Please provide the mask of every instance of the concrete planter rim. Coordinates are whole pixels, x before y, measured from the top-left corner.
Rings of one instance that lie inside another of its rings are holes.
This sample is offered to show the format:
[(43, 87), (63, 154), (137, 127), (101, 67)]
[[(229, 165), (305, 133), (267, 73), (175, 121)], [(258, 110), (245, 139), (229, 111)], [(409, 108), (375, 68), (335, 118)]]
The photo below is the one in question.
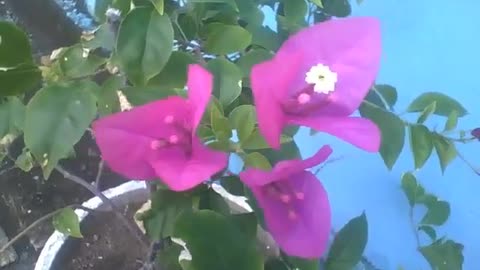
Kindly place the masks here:
[[(105, 196), (110, 199), (118, 205), (125, 205), (132, 202), (142, 202), (148, 200), (148, 191), (145, 182), (132, 180), (113, 188), (104, 191)], [(68, 237), (62, 233), (55, 231), (48, 239), (37, 260), (34, 270), (52, 270), (52, 266), (58, 255), (60, 250), (64, 247)], [(99, 197), (94, 197), (82, 203), (82, 206), (92, 209), (101, 209), (106, 207)], [(83, 222), (89, 213), (86, 211), (80, 209), (76, 209), (75, 212), (79, 218), (80, 222)]]

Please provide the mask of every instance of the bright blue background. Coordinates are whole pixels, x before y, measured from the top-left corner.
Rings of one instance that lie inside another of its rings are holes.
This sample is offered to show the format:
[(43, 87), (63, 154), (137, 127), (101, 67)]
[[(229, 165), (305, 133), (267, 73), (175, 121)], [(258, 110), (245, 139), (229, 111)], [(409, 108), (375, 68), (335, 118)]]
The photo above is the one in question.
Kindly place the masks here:
[[(453, 1), (423, 0), (366, 0), (359, 6), (355, 5), (353, 16), (373, 16), (381, 19), (382, 27), (383, 56), (381, 70), (377, 82), (391, 84), (398, 88), (399, 99), (396, 109), (401, 112), (416, 96), (425, 91), (439, 91), (456, 98), (469, 110), (470, 115), (460, 120), (460, 127), (467, 129), (479, 126), (480, 109), (477, 105), (480, 101), (477, 91), (480, 56), (477, 49), (480, 45), (480, 23), (477, 19), (480, 2), (471, 0)], [(324, 144), (330, 143), (334, 149), (333, 157), (343, 157), (338, 161), (327, 165), (319, 175), (329, 193), (333, 214), (333, 226), (337, 231), (350, 219), (365, 210), (369, 221), (369, 241), (365, 255), (381, 269), (394, 270), (401, 264), (406, 270), (431, 269), (423, 258), (416, 250), (415, 238), (408, 217), (408, 203), (400, 187), (400, 175), (414, 167), (408, 144), (392, 172), (387, 170), (379, 155), (363, 152), (345, 143), (325, 135), (308, 136), (308, 130), (302, 130), (296, 138), (304, 157), (310, 156)], [(464, 270), (480, 270), (480, 209), (479, 202), (480, 178), (459, 159), (454, 161), (443, 177), (435, 154), (417, 176), (428, 191), (451, 204), (451, 216), (448, 222), (438, 230), (440, 236), (444, 235), (465, 245), (464, 253), (465, 259)], [(471, 161), (480, 165), (478, 155), (480, 144), (459, 145), (460, 151)], [(428, 123), (432, 128), (436, 125), (442, 129), (445, 119), (433, 118)], [(272, 17), (268, 15), (267, 24), (273, 26)], [(418, 219), (424, 213), (419, 210)]]

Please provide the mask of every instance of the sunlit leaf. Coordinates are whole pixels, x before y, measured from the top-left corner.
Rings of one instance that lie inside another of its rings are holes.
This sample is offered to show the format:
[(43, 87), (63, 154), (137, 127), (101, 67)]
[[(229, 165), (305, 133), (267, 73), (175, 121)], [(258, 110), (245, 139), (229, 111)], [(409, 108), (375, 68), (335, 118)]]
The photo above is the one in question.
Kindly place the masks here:
[(69, 208), (65, 208), (54, 216), (52, 222), (55, 229), (60, 232), (69, 236), (77, 238), (83, 238), (83, 236), (80, 229), (80, 225), (78, 217), (75, 213), (73, 209)]

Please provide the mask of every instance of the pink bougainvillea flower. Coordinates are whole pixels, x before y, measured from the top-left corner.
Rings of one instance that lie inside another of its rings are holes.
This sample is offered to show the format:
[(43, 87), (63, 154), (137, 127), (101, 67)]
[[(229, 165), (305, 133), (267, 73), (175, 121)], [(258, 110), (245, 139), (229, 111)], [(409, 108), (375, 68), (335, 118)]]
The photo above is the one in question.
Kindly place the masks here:
[(261, 132), (271, 146), (277, 150), (280, 146), (280, 136), (283, 128), (287, 125), (298, 125), (310, 127), (318, 131), (329, 133), (367, 151), (378, 151), (380, 144), (380, 132), (374, 123), (367, 119), (356, 117), (349, 117), (360, 105), (372, 85), (379, 70), (381, 47), (379, 22), (375, 18), (361, 17), (343, 19), (335, 19), (306, 28), (291, 36), (281, 47), (273, 59), (253, 66), (251, 76), (251, 83)]
[(226, 167), (228, 158), (226, 153), (215, 151), (206, 147), (196, 135), (196, 131), (210, 98), (212, 90), (213, 78), (210, 73), (198, 65), (190, 65), (188, 69), (188, 100), (178, 96), (173, 96), (137, 107), (131, 110), (110, 115), (98, 120), (93, 123), (93, 129), (96, 141), (100, 149), (103, 158), (114, 171), (127, 177), (141, 180), (159, 178), (173, 190), (179, 191), (189, 189), (207, 180), (214, 174)]
[(319, 258), (325, 252), (328, 242), (331, 225), (331, 213), (327, 193), (318, 179), (307, 169), (317, 165), (326, 160), (333, 150), (328, 146), (323, 146), (314, 156), (304, 160), (289, 160), (279, 162), (270, 172), (251, 168), (240, 173), (240, 178), (252, 191), (260, 206), (263, 210), (267, 228), (281, 249), (289, 255), (305, 258)]

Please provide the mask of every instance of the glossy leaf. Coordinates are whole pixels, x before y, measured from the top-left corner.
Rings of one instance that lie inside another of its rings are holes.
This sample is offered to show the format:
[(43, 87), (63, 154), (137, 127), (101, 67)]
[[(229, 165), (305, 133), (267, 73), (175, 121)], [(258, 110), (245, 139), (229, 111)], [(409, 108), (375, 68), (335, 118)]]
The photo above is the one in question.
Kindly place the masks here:
[(257, 222), (256, 215), (253, 213), (241, 213), (243, 214), (238, 214), (232, 215), (229, 217), (230, 219), (245, 235), (248, 238), (252, 241), (256, 241), (257, 233)]
[(217, 139), (222, 140), (220, 141), (225, 141), (230, 139), (232, 135), (231, 123), (230, 123), (229, 119), (222, 115), (219, 111), (213, 110), (211, 115), (210, 117), (212, 130), (214, 133)]
[(324, 12), (332, 16), (337, 17), (346, 17), (350, 15), (352, 10), (351, 11), (351, 6), (348, 0), (322, 0)]
[(170, 90), (177, 88), (182, 88), (186, 85), (187, 77), (187, 69), (189, 65), (196, 62), (193, 58), (191, 54), (179, 51), (174, 51), (171, 55), (166, 65), (159, 74), (152, 78), (148, 83), (149, 86), (153, 86), (157, 87), (161, 89)]
[(123, 21), (119, 30), (116, 48), (120, 66), (125, 72), (132, 83), (139, 85), (143, 85), (150, 79), (162, 71), (168, 60), (173, 50), (173, 28), (170, 20), (167, 14), (162, 15), (148, 7), (137, 7), (129, 13)]
[(95, 118), (96, 112), (96, 99), (94, 95), (90, 90), (99, 86), (91, 82), (80, 81), (70, 83), (49, 85), (37, 92), (27, 105), (25, 122), (24, 135), (25, 144), (32, 153), (37, 161), (42, 166), (44, 178), (47, 179), (59, 160), (66, 157), (69, 153), (74, 144), (78, 142), (91, 122)]
[(435, 241), (437, 237), (437, 235), (435, 229), (433, 227), (426, 225), (421, 225), (423, 226), (419, 226), (418, 229), (420, 231), (422, 231), (430, 237), (432, 241)]
[(420, 247), (420, 251), (425, 258), (429, 263), (432, 269), (440, 270), (444, 270), (463, 269), (464, 257), (462, 253), (464, 248), (462, 244), (457, 243), (451, 240), (445, 240), (440, 239), (428, 246)]
[(405, 127), (403, 121), (396, 115), (390, 112), (385, 111), (378, 107), (369, 103), (363, 103), (360, 108), (360, 113), (362, 116), (370, 119), (378, 126), (381, 131), (381, 136), (382, 140), (381, 142), (380, 153), (387, 167), (391, 170), (398, 158), (404, 146), (405, 138)]
[(269, 160), (272, 165), (278, 163), (279, 161), (291, 159), (301, 159), (301, 156), (299, 148), (296, 142), (293, 139), (288, 142), (282, 143), (281, 146), (280, 150), (274, 150), (270, 148), (261, 149), (256, 151), (258, 152), (265, 156)]
[(33, 64), (33, 60), (30, 42), (25, 32), (13, 23), (4, 21), (0, 21), (0, 70), (8, 68), (14, 68), (22, 64)]
[(206, 38), (204, 45), (205, 50), (209, 53), (221, 55), (225, 55), (231, 53), (243, 50), (251, 44), (252, 39), (252, 35), (246, 30), (242, 27), (237, 25), (229, 25), (215, 22), (207, 25), (205, 30)]
[(37, 66), (30, 64), (21, 64), (13, 68), (4, 70), (0, 68), (0, 97), (8, 96), (12, 96), (24, 93), (33, 89), (35, 86), (40, 85), (42, 77), (41, 71), (39, 70)]
[(418, 125), (419, 124), (423, 124), (434, 111), (435, 111), (436, 107), (436, 103), (434, 100), (434, 102), (430, 104), (430, 105), (426, 107), (417, 120)]
[(448, 117), (452, 111), (457, 111), (459, 117), (463, 117), (468, 113), (466, 109), (459, 102), (452, 98), (442, 93), (434, 92), (427, 92), (422, 94), (413, 101), (412, 102), (407, 109), (408, 112), (420, 112), (422, 111), (433, 102), (436, 102), (436, 108), (434, 114)]
[(325, 270), (350, 270), (359, 263), (367, 243), (368, 237), (368, 224), (365, 212), (361, 215), (352, 219), (338, 232), (334, 240), (327, 257), (325, 265)]
[(448, 116), (447, 120), (445, 124), (444, 131), (449, 131), (453, 130), (457, 127), (458, 119), (458, 115), (457, 111), (453, 110)]
[(443, 173), (446, 169), (449, 164), (457, 157), (457, 151), (454, 143), (445, 138), (438, 135), (434, 135), (433, 138), (433, 144), (435, 148), (439, 161), (442, 172)]
[(244, 141), (251, 135), (255, 128), (257, 121), (255, 107), (252, 105), (240, 105), (231, 112), (229, 116), (229, 121), (233, 128), (236, 129), (238, 137), (240, 142)]
[(274, 55), (272, 53), (264, 49), (255, 49), (250, 51), (244, 55), (240, 57), (236, 64), (242, 70), (243, 76), (244, 78), (248, 78), (250, 75), (251, 70), (253, 66), (264, 61), (271, 59)]
[(424, 166), (424, 165), (430, 156), (433, 150), (433, 137), (427, 127), (423, 125), (409, 125), (410, 135), (410, 144), (414, 159), (414, 163), (415, 169), (418, 169)]
[(16, 97), (10, 97), (0, 102), (0, 139), (4, 137), (5, 135), (10, 134), (16, 134), (23, 130), (24, 126), (25, 110), (25, 105), (21, 101), (21, 100)]
[(137, 106), (142, 105), (155, 100), (166, 98), (166, 97), (176, 95), (175, 91), (168, 91), (164, 89), (160, 89), (154, 86), (148, 86), (144, 87), (126, 87), (122, 89), (122, 93), (126, 96), (126, 98), (133, 106)]
[(272, 168), (271, 165), (266, 157), (261, 154), (257, 152), (253, 152), (246, 155), (244, 159), (245, 166), (248, 167), (256, 168), (265, 170), (269, 170)]
[(241, 93), (241, 89), (242, 71), (234, 64), (227, 60), (223, 58), (217, 58), (208, 62), (208, 68), (214, 75), (214, 94), (219, 100), (223, 106), (227, 106), (237, 99)]
[(60, 68), (64, 76), (71, 78), (75, 78), (82, 77), (94, 74), (100, 66), (106, 63), (107, 59), (103, 58), (91, 53), (89, 49), (81, 48), (83, 47), (79, 44), (65, 49), (59, 59)]
[(186, 212), (182, 213), (177, 220), (175, 228), (174, 236), (183, 240), (186, 244), (192, 256), (191, 266), (196, 270), (222, 270), (226, 269), (237, 270), (263, 270), (263, 260), (262, 255), (257, 252), (255, 241), (251, 241), (238, 225), (234, 223), (227, 217), (209, 210), (198, 210), (200, 211)]
[(121, 109), (118, 95), (117, 93), (123, 85), (124, 81), (123, 77), (119, 76), (112, 76), (106, 80), (103, 84), (101, 88), (95, 88), (94, 94), (97, 96), (97, 100), (98, 112), (100, 116), (103, 116), (121, 111)]
[(90, 36), (84, 36), (84, 39), (83, 46), (90, 49), (103, 48), (112, 51), (115, 45), (115, 35), (112, 30), (109, 24), (106, 23), (101, 25), (97, 28), (93, 34), (93, 36), (89, 35)]
[(232, 176), (225, 176), (221, 177), (220, 182), (221, 180), (221, 186), (230, 193), (234, 195), (240, 196), (244, 196), (244, 186), (238, 177), (239, 176), (230, 175)]
[(69, 236), (77, 238), (83, 238), (83, 236), (80, 229), (80, 225), (78, 217), (75, 213), (73, 209), (69, 208), (65, 208), (54, 216), (52, 222), (55, 229), (60, 232)]
[(252, 34), (252, 45), (257, 45), (262, 47), (270, 51), (277, 51), (281, 45), (282, 41), (276, 32), (271, 29), (267, 26), (259, 25), (254, 25), (252, 26), (247, 26), (248, 31)]
[(149, 238), (155, 241), (160, 240), (166, 237), (172, 236), (174, 230), (174, 226), (177, 216), (183, 211), (191, 208), (192, 203), (191, 198), (187, 194), (175, 192), (165, 189), (159, 189), (153, 193), (151, 209), (138, 218), (143, 222), (146, 232)]
[(444, 201), (437, 201), (426, 204), (428, 210), (424, 217), (422, 219), (420, 224), (435, 225), (439, 226), (444, 224), (447, 220), (450, 214), (450, 206), (448, 202)]
[(397, 101), (398, 97), (398, 96), (396, 88), (390, 85), (383, 84), (379, 84), (374, 86), (374, 91), (378, 93), (389, 106), (391, 108), (393, 108)]

